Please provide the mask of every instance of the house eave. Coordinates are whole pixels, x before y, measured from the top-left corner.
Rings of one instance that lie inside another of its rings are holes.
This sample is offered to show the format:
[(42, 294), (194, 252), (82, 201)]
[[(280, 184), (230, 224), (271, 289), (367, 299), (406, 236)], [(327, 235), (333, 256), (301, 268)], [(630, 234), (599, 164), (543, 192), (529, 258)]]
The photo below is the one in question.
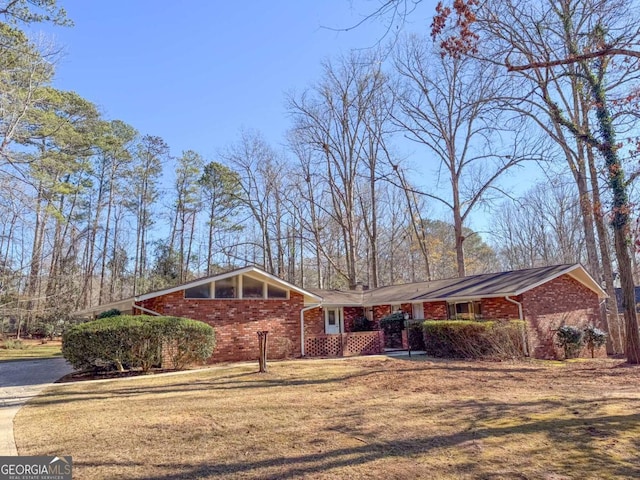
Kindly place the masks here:
[(253, 273), (265, 278), (269, 281), (283, 287), (296, 292), (304, 296), (306, 301), (307, 298), (319, 303), (322, 299), (318, 296), (264, 271), (256, 267), (250, 266), (220, 274), (192, 281), (178, 286), (141, 295), (135, 297), (136, 302), (147, 300), (161, 296), (185, 290), (215, 281), (221, 280), (235, 276)]

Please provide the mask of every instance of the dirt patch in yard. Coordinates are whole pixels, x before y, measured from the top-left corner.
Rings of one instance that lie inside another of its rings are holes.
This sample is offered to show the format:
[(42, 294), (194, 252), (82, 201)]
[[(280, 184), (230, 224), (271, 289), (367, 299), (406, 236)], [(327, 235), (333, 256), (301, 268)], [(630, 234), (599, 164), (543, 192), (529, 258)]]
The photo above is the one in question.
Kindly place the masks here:
[(75, 479), (315, 478), (320, 479), (348, 478), (529, 479), (585, 479), (632, 478), (640, 476), (640, 368), (617, 368), (621, 361), (603, 360), (500, 363), (371, 357), (343, 360), (299, 361), (272, 363), (268, 374), (257, 374), (255, 366), (239, 366), (166, 377), (158, 376), (96, 384), (89, 382), (54, 386), (47, 394), (30, 402), (16, 417), (16, 440), (20, 455), (73, 455)]

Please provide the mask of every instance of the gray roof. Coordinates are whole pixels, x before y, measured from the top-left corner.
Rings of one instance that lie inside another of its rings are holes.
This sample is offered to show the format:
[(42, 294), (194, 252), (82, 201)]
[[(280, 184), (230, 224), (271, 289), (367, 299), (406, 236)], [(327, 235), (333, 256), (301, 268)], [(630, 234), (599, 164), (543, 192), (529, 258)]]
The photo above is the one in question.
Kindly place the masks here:
[(601, 298), (605, 298), (606, 294), (580, 264), (564, 264), (544, 267), (475, 275), (459, 278), (455, 278), (382, 287), (362, 292), (333, 290), (313, 290), (314, 293), (322, 297), (324, 305), (364, 306), (431, 301), (474, 299), (495, 297), (516, 296), (556, 278), (566, 274), (593, 290)]

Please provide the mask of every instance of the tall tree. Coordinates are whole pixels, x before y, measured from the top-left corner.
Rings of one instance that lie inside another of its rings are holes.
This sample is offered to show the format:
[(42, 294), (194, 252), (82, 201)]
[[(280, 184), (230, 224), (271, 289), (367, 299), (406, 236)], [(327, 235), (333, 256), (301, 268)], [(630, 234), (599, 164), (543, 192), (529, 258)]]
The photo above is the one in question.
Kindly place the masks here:
[(494, 67), (487, 63), (482, 63), (469, 58), (444, 58), (432, 52), (423, 38), (411, 37), (401, 44), (394, 56), (394, 67), (403, 80), (404, 87), (397, 96), (399, 112), (394, 118), (398, 125), (407, 132), (409, 138), (426, 146), (431, 154), (437, 159), (437, 170), (444, 169), (449, 187), (446, 194), (424, 193), (447, 207), (451, 212), (454, 227), (457, 273), (461, 277), (466, 275), (463, 243), (465, 239), (463, 228), (468, 217), (481, 202), (487, 199), (491, 189), (502, 175), (526, 158), (519, 150), (526, 144), (521, 132), (510, 132), (515, 138), (512, 147), (502, 144), (501, 137), (509, 120), (499, 108), (498, 97), (504, 94), (504, 84)]
[(98, 303), (104, 303), (112, 300), (113, 286), (117, 280), (112, 269), (110, 277), (109, 295), (107, 298), (107, 290), (106, 286), (108, 263), (117, 264), (118, 232), (116, 217), (118, 205), (124, 199), (122, 195), (125, 191), (125, 175), (132, 160), (131, 151), (137, 132), (133, 127), (121, 121), (115, 120), (109, 123), (99, 145), (98, 161), (100, 166), (96, 170), (99, 174), (98, 188), (105, 198), (106, 208), (104, 219), (101, 223), (104, 232), (101, 244), (100, 280), (99, 284)]
[(500, 252), (505, 268), (511, 269), (528, 268), (558, 264), (582, 262), (585, 255), (585, 243), (578, 192), (571, 180), (559, 175), (526, 191), (521, 197), (514, 200), (507, 200), (492, 214), (496, 249)]
[(297, 97), (291, 96), (289, 100), (289, 109), (294, 118), (294, 131), (298, 142), (304, 142), (313, 152), (312, 160), (316, 165), (326, 193), (327, 204), (316, 204), (338, 226), (343, 255), (341, 260), (325, 254), (332, 266), (348, 283), (352, 289), (362, 279), (361, 269), (363, 253), (360, 247), (360, 236), (366, 237), (371, 269), (367, 277), (371, 286), (377, 286), (378, 272), (377, 224), (379, 220), (377, 190), (381, 182), (383, 162), (388, 165), (390, 160), (386, 143), (388, 135), (387, 105), (385, 100), (387, 79), (375, 57), (353, 54), (348, 57), (324, 64), (323, 77), (314, 88)]
[[(434, 25), (434, 36), (446, 31), (448, 18), (452, 15), (456, 16), (454, 33), (442, 42), (445, 51), (455, 56), (478, 52), (480, 45), (484, 55), (502, 63), (509, 70), (517, 72), (526, 77), (543, 72), (547, 75), (552, 72), (551, 79), (561, 76), (581, 84), (588, 95), (591, 121), (578, 123), (564, 108), (562, 104), (551, 98), (545, 85), (536, 85), (537, 93), (545, 99), (553, 120), (578, 140), (599, 153), (607, 173), (607, 181), (612, 200), (612, 227), (619, 275), (621, 283), (626, 331), (625, 353), (629, 363), (640, 364), (640, 337), (635, 306), (634, 286), (629, 249), (630, 210), (625, 172), (621, 154), (621, 147), (615, 138), (622, 119), (613, 115), (612, 92), (607, 88), (615, 74), (616, 58), (623, 58), (624, 70), (638, 71), (640, 33), (636, 26), (637, 8), (633, 1), (569, 0), (536, 2), (490, 1), (480, 3), (468, 0), (454, 3), (454, 9), (440, 6)], [(628, 98), (635, 97), (633, 84), (625, 83)], [(477, 43), (481, 34), (482, 44)]]
[(160, 197), (159, 181), (163, 165), (169, 153), (169, 147), (161, 137), (146, 135), (137, 144), (133, 163), (130, 173), (130, 181), (129, 185), (131, 200), (129, 207), (135, 215), (136, 233), (134, 260), (134, 270), (133, 291), (134, 295), (145, 288), (144, 283), (147, 271), (147, 250), (149, 230), (154, 222), (152, 207)]
[(278, 216), (278, 212), (281, 208), (278, 190), (281, 186), (282, 176), (286, 169), (281, 158), (265, 140), (260, 133), (253, 131), (242, 131), (239, 140), (220, 155), (224, 162), (237, 173), (239, 180), (240, 194), (237, 198), (249, 214), (254, 222), (253, 226), (256, 231), (256, 238), (248, 242), (252, 245), (252, 261), (263, 266), (268, 272), (281, 275), (283, 266), (279, 259), (280, 242), (283, 240), (280, 236), (278, 224), (281, 220)]
[(204, 167), (202, 175), (198, 181), (202, 189), (202, 201), (207, 213), (206, 222), (207, 226), (206, 255), (206, 274), (211, 276), (214, 263), (215, 234), (224, 232), (230, 229), (238, 228), (237, 224), (232, 221), (240, 206), (241, 187), (239, 175), (227, 166), (217, 162), (209, 162)]
[(169, 249), (177, 252), (179, 271), (177, 279), (179, 283), (185, 282), (188, 276), (194, 238), (197, 214), (201, 204), (199, 179), (201, 178), (204, 161), (198, 153), (190, 150), (184, 152), (177, 160), (175, 186), (175, 210), (173, 214), (174, 218)]

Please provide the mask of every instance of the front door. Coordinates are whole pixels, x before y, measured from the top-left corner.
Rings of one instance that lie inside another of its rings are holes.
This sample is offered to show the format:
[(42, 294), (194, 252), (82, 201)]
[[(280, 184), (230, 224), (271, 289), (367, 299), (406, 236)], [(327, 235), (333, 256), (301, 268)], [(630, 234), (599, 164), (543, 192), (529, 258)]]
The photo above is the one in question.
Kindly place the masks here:
[(424, 308), (423, 303), (419, 303), (417, 304), (413, 304), (413, 312), (412, 318), (417, 320), (418, 319), (424, 319)]
[(340, 334), (341, 314), (341, 309), (337, 308), (329, 308), (325, 310), (325, 334)]

